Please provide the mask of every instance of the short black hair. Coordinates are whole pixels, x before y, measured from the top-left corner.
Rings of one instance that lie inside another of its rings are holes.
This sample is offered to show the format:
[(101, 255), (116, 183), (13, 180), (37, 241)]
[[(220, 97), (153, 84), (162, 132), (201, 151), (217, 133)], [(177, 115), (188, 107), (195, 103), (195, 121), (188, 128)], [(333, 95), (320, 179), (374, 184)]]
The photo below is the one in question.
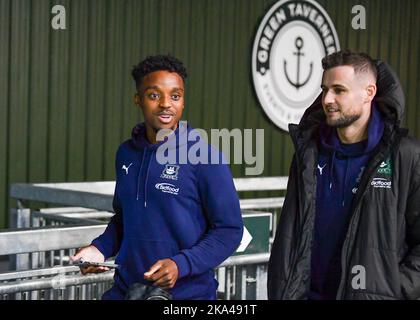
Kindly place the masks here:
[(134, 80), (136, 84), (136, 88), (138, 89), (144, 76), (150, 73), (157, 71), (165, 70), (171, 72), (175, 72), (183, 79), (184, 83), (187, 77), (187, 72), (185, 67), (183, 63), (178, 59), (170, 55), (156, 55), (152, 56), (149, 56), (134, 66), (131, 73)]
[(371, 73), (377, 80), (377, 71), (374, 60), (367, 54), (363, 53), (353, 52), (349, 50), (344, 50), (333, 53), (327, 56), (322, 59), (322, 64), (323, 70), (327, 70), (339, 66), (348, 65), (354, 68), (355, 73)]

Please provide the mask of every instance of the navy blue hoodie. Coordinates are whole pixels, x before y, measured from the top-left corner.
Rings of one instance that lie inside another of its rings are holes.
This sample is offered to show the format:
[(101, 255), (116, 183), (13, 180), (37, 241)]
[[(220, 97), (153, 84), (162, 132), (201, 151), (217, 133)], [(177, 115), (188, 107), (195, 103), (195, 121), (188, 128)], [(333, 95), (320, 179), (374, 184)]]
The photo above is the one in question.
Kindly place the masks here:
[(208, 163), (211, 156), (222, 159), (221, 153), (199, 138), (195, 141), (187, 141), (186, 136), (197, 132), (180, 122), (177, 131), (169, 136), (169, 140), (152, 145), (147, 141), (145, 125), (140, 123), (133, 129), (132, 138), (121, 144), (116, 155), (116, 186), (113, 203), (115, 214), (104, 233), (92, 242), (104, 255), (106, 259), (117, 254), (116, 263), (122, 266), (116, 270), (114, 278), (114, 287), (104, 294), (103, 299), (123, 299), (128, 288), (133, 282), (150, 283), (144, 279), (144, 273), (159, 259), (171, 258), (177, 264), (179, 273), (177, 283), (170, 291), (174, 299), (215, 299), (218, 284), (214, 277), (213, 269), (231, 255), (239, 245), (243, 232), (243, 225), (238, 198), (228, 164), (191, 164), (180, 156), (177, 164), (160, 164), (157, 160), (158, 147), (165, 143), (170, 146), (166, 152), (176, 151), (180, 154), (193, 151), (208, 157)]
[(309, 299), (318, 300), (335, 300), (341, 274), (341, 252), (351, 214), (350, 210), (353, 197), (356, 192), (365, 166), (372, 152), (382, 137), (384, 126), (380, 113), (373, 104), (370, 121), (368, 127), (368, 139), (354, 144), (343, 144), (339, 140), (336, 129), (324, 124), (320, 125), (320, 144), (317, 169), (317, 182), (316, 211), (311, 264), (311, 287)]

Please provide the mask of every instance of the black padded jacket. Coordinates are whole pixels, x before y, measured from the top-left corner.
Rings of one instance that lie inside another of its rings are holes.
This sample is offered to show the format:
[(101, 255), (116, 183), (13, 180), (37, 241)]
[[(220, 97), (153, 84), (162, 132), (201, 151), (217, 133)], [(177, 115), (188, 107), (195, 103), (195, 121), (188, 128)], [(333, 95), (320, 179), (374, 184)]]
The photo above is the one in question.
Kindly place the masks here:
[[(404, 113), (404, 95), (397, 77), (386, 63), (377, 60), (378, 78), (377, 85), (378, 89), (375, 101), (384, 118), (385, 126), (383, 137), (376, 147), (365, 169), (357, 191), (352, 202), (352, 214), (341, 255), (342, 274), (336, 299), (420, 299), (420, 142), (408, 136), (407, 130), (399, 127)], [(315, 214), (317, 149), (318, 129), (321, 122), (325, 121), (320, 96), (306, 111), (299, 125), (289, 125), (289, 130), (296, 149), (290, 169), (287, 191), (270, 257), (268, 271), (268, 299), (306, 299), (310, 288), (310, 272), (312, 239)], [(353, 284), (360, 266), (363, 266), (365, 285)], [(391, 163), (391, 167), (384, 171), (380, 165), (387, 161)]]

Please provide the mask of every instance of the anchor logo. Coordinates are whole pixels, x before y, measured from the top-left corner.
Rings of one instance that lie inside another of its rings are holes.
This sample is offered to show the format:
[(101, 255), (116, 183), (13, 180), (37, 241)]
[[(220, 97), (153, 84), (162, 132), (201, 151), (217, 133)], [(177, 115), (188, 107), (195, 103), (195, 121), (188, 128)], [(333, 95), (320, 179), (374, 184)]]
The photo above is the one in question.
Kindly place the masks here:
[(303, 47), (304, 43), (303, 39), (299, 36), (298, 36), (295, 41), (295, 47), (297, 48), (297, 52), (292, 53), (297, 56), (297, 69), (296, 82), (294, 83), (289, 77), (287, 71), (287, 63), (284, 59), (284, 69), (285, 75), (289, 83), (297, 89), (304, 86), (309, 80), (312, 74), (313, 68), (313, 62), (310, 63), (310, 70), (309, 74), (307, 78), (304, 82), (300, 83), (300, 60), (301, 56), (304, 56), (304, 53), (300, 52)]

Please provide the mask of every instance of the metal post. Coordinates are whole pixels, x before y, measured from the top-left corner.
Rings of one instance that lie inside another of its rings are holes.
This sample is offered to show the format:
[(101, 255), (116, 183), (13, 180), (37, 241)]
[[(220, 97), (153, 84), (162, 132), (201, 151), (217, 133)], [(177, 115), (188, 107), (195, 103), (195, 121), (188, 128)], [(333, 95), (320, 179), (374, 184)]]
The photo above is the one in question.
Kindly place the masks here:
[[(10, 215), (12, 218), (11, 223), (14, 224), (16, 228), (26, 228), (30, 227), (30, 209), (24, 208), (22, 207), (22, 203), (18, 200), (18, 206), (22, 208), (14, 209), (12, 208), (10, 211)], [(23, 254), (11, 255), (9, 259), (9, 266), (11, 270), (25, 270), (30, 269), (30, 258), (28, 253)]]
[(256, 276), (257, 280), (256, 286), (257, 284), (256, 291), (256, 299), (259, 300), (266, 300), (268, 299), (267, 294), (267, 286), (266, 288), (267, 281), (267, 265), (257, 265), (257, 272)]

